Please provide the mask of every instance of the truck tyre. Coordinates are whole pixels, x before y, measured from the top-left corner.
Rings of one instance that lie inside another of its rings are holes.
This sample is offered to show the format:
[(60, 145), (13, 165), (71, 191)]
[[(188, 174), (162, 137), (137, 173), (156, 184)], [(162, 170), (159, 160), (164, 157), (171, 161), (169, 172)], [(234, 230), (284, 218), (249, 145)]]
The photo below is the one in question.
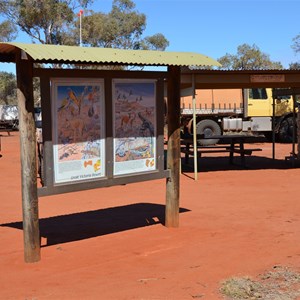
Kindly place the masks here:
[[(198, 122), (196, 126), (196, 130), (197, 134), (204, 134), (204, 135), (206, 138), (214, 135), (221, 135), (221, 129), (219, 125), (214, 121), (210, 119), (206, 119), (199, 122)], [(211, 145), (218, 143), (219, 139), (201, 139), (197, 141), (202, 145), (206, 146)]]
[(273, 140), (273, 132), (271, 131), (270, 131), (263, 132), (264, 135), (267, 142), (272, 142)]
[[(292, 117), (288, 117), (282, 121), (280, 125), (278, 134), (279, 142), (286, 143), (292, 143), (293, 141), (293, 119)], [(295, 133), (295, 139), (296, 137), (296, 131)]]

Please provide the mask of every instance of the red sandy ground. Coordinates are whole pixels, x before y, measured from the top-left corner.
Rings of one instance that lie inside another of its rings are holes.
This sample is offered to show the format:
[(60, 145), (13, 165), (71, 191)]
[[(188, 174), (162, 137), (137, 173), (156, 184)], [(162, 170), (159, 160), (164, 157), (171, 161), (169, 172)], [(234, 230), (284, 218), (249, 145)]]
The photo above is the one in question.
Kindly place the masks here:
[[(202, 158), (198, 181), (192, 180), (193, 172), (184, 167), (181, 177), (180, 228), (164, 228), (165, 180), (160, 180), (39, 198), (40, 224), (42, 239), (41, 262), (27, 265), (23, 259), (23, 246), (19, 143), (18, 132), (8, 136), (2, 134), (2, 149), (0, 183), (0, 299), (28, 300), (57, 299), (222, 299), (219, 290), (221, 281), (233, 276), (255, 276), (277, 265), (298, 268), (300, 261), (300, 232), (299, 169), (293, 168), (282, 160), (270, 161), (272, 145), (268, 143), (255, 145), (264, 149), (247, 158), (248, 169), (228, 165), (228, 158)], [(282, 159), (290, 153), (292, 145), (276, 145), (276, 159)]]

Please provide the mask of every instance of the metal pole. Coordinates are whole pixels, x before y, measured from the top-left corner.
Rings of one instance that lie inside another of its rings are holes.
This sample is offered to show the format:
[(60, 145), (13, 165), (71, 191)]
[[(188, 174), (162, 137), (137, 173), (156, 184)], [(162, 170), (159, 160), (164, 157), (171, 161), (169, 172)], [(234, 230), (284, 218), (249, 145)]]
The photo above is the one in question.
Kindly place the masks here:
[(275, 157), (275, 97), (276, 96), (272, 95), (273, 102), (272, 113), (272, 158), (274, 161)]
[(82, 45), (82, 18), (80, 13), (80, 48)]
[(292, 165), (294, 168), (295, 164), (295, 155), (296, 157), (295, 151), (296, 135), (296, 96), (293, 92), (292, 96), (293, 104), (293, 134), (292, 139), (293, 137), (292, 146)]
[(82, 45), (82, 18), (83, 10), (80, 10), (79, 14), (80, 24), (80, 48)]
[(193, 138), (194, 156), (194, 180), (198, 180), (197, 158), (197, 141), (196, 122), (196, 106), (195, 87), (195, 76), (196, 75), (192, 74), (192, 87), (193, 93), (192, 97), (193, 113)]
[(81, 13), (80, 15), (80, 48), (82, 45), (82, 35), (81, 22)]

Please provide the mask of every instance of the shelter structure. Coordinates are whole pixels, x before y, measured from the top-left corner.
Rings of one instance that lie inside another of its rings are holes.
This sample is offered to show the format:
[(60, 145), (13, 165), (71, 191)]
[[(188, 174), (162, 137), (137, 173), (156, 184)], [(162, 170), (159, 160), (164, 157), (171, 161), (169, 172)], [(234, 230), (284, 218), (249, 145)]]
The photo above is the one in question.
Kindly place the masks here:
[[(180, 89), (191, 89), (193, 94), (195, 89), (222, 88), (271, 87), (294, 88), (294, 92), (300, 85), (300, 72), (287, 70), (253, 71), (235, 71), (191, 70), (188, 66), (205, 68), (219, 65), (217, 61), (203, 55), (195, 53), (128, 50), (14, 43), (0, 43), (0, 62), (9, 62), (16, 63), (20, 135), (24, 253), (25, 262), (35, 262), (40, 260), (40, 246), (38, 197), (48, 195), (161, 178), (166, 178), (166, 197), (165, 226), (176, 228), (179, 224), (180, 127)], [(37, 188), (36, 128), (34, 114), (33, 77), (38, 77), (40, 81), (43, 131), (45, 185), (41, 188)], [(167, 163), (164, 162), (163, 130), (164, 120), (164, 88), (167, 84), (167, 118), (168, 130)], [(129, 71), (121, 66), (167, 66), (167, 72)], [(70, 149), (70, 144), (81, 145), (83, 151), (87, 156), (81, 159), (81, 165), (69, 159), (78, 149)], [(64, 175), (76, 168), (80, 169), (73, 178)], [(81, 114), (92, 119), (96, 122), (82, 123)], [(139, 118), (138, 131), (133, 130), (136, 118)], [(133, 163), (128, 160), (128, 151), (132, 157)], [(92, 169), (94, 173), (86, 173), (85, 169)], [(88, 132), (93, 133), (91, 138), (86, 136)], [(67, 144), (69, 152), (63, 150)], [(142, 93), (146, 87), (148, 93)], [(94, 131), (93, 123), (98, 130)], [(74, 91), (82, 96), (75, 95)], [(72, 135), (67, 134), (68, 129)]]
[[(206, 56), (195, 53), (127, 50), (13, 43), (0, 43), (0, 62), (11, 62), (16, 63), (20, 140), (24, 249), (25, 262), (35, 262), (40, 260), (40, 246), (38, 196), (57, 194), (72, 191), (160, 178), (166, 178), (166, 202), (165, 223), (166, 227), (177, 227), (179, 223), (180, 118), (181, 66), (198, 66), (202, 67), (217, 66), (218, 62)], [(43, 132), (45, 185), (41, 188), (37, 188), (36, 132), (34, 113), (33, 80), (37, 76), (40, 80)], [(167, 114), (168, 134), (167, 163), (165, 167), (163, 151), (163, 91), (167, 82), (167, 92), (168, 110)], [(122, 70), (121, 66), (167, 66), (167, 72), (154, 72)], [(133, 130), (133, 124), (138, 116), (138, 131)], [(78, 159), (74, 159), (74, 153), (85, 153)], [(102, 70), (96, 69), (102, 65)]]
[[(300, 95), (300, 70), (233, 70), (229, 71), (219, 70), (205, 70), (183, 67), (181, 71), (181, 87), (183, 95), (191, 95), (193, 98), (193, 120), (196, 120), (195, 109), (195, 91), (198, 89), (231, 89), (235, 88), (239, 89), (248, 88), (281, 88), (281, 90), (277, 90), (273, 95), (273, 127), (272, 150), (272, 158), (275, 159), (275, 134), (274, 127), (275, 103), (277, 96), (288, 95), (292, 95), (294, 104), (293, 121), (293, 140), (291, 152), (291, 158), (294, 167), (294, 161), (300, 157), (299, 151), (300, 147), (300, 130), (296, 131), (297, 123), (299, 123), (299, 110), (298, 113), (298, 119), (297, 121), (296, 106), (298, 105), (296, 102), (296, 95)], [(195, 180), (197, 180), (197, 152), (196, 129), (194, 125), (194, 130), (193, 134), (194, 140), (194, 164)], [(297, 138), (298, 135), (298, 154), (295, 153), (295, 145)]]

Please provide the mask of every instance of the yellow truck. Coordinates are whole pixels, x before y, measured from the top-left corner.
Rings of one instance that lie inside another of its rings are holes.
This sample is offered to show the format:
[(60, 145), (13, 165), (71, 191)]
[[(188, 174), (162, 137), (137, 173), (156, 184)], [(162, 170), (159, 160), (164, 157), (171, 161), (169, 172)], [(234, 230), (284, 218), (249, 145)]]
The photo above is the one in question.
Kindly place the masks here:
[[(196, 90), (196, 128), (197, 134), (203, 134), (207, 137), (214, 135), (219, 135), (228, 132), (248, 132), (264, 134), (270, 140), (272, 136), (273, 94), (274, 89), (268, 88), (253, 88), (251, 89), (225, 89)], [(274, 129), (276, 136), (276, 140), (280, 142), (292, 142), (293, 138), (293, 100), (291, 96), (282, 96), (275, 98), (275, 108)], [(181, 120), (186, 133), (192, 134), (193, 122), (193, 113), (192, 96), (181, 97)], [(204, 145), (209, 145), (215, 143), (216, 139), (206, 139), (199, 141)]]

